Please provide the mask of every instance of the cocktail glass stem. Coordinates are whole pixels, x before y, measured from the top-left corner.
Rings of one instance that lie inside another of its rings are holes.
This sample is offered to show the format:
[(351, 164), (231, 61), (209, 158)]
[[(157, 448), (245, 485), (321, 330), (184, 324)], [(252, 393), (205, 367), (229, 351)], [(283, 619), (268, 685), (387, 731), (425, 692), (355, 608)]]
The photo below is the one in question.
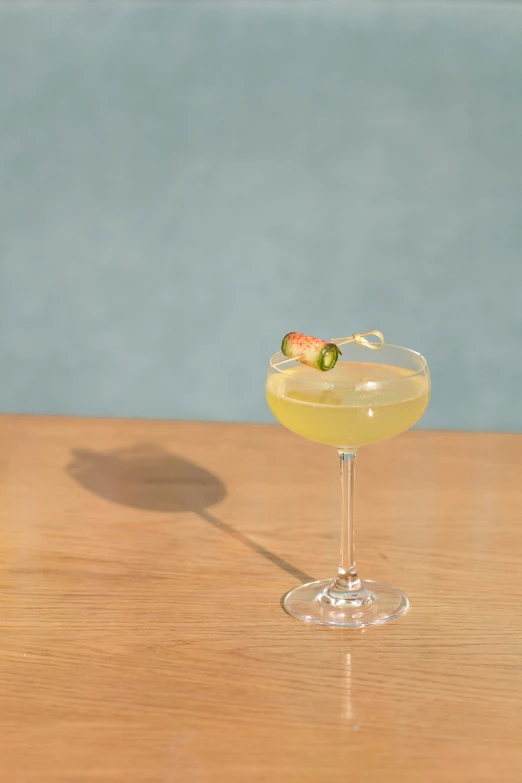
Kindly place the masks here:
[(338, 576), (327, 592), (333, 600), (367, 600), (369, 596), (368, 591), (364, 586), (358, 576), (355, 561), (353, 508), (354, 504), (354, 486), (356, 451), (340, 451), (341, 512), (340, 563), (338, 569)]

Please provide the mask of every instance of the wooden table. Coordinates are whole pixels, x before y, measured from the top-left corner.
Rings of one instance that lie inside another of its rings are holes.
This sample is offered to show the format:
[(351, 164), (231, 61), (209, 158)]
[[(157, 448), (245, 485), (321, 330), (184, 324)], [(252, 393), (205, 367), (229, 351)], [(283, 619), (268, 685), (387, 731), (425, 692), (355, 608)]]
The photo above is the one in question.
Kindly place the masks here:
[(414, 432), (360, 452), (356, 499), (358, 560), (361, 573), (404, 588), (413, 605), (405, 618), (385, 626), (356, 631), (311, 627), (288, 617), (280, 607), (281, 595), (304, 579), (333, 575), (337, 564), (339, 499), (336, 452), (301, 440), (275, 426), (264, 426), (24, 417), (0, 417), (1, 577), (0, 781), (8, 783), (262, 783), (327, 783), (345, 780), (378, 783), (522, 781), (522, 435)]

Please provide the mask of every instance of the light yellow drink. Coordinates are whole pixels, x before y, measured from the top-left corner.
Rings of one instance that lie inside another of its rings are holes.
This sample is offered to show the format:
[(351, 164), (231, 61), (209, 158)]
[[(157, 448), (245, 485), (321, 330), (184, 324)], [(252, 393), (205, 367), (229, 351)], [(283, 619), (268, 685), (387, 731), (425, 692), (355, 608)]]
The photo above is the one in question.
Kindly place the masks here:
[(396, 366), (369, 362), (339, 361), (333, 369), (323, 374), (302, 364), (268, 375), (266, 391), (268, 404), (275, 417), (288, 429), (308, 439), (340, 448), (353, 448), (392, 437), (412, 427), (424, 413), (429, 399), (429, 378), (425, 373), (411, 374), (415, 371)]

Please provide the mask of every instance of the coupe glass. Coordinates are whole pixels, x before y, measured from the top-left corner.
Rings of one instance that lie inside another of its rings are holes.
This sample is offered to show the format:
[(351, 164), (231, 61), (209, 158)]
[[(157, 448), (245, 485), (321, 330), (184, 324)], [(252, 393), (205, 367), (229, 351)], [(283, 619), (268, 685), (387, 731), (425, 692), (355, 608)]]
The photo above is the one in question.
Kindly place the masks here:
[(289, 614), (307, 623), (341, 627), (359, 627), (389, 622), (404, 614), (409, 606), (408, 598), (402, 591), (390, 585), (359, 578), (355, 564), (353, 526), (354, 473), (357, 450), (362, 446), (392, 437), (411, 428), (422, 416), (427, 406), (430, 393), (430, 379), (426, 360), (416, 351), (384, 343), (376, 350), (370, 350), (366, 340), (363, 344), (353, 342), (342, 346), (342, 355), (333, 369), (325, 372), (310, 368), (295, 360), (289, 360), (280, 352), (271, 357), (266, 384), (267, 402), (273, 414), (286, 428), (308, 439), (337, 448), (340, 458), (341, 488), (341, 522), (340, 563), (336, 578), (317, 581), (301, 585), (285, 595), (283, 605)]

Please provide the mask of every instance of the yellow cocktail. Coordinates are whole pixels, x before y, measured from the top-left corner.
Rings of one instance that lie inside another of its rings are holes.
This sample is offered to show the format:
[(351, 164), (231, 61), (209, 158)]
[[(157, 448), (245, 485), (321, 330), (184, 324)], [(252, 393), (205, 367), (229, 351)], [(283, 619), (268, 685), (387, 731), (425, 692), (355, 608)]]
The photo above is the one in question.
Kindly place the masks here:
[(336, 579), (317, 581), (295, 588), (284, 596), (283, 605), (288, 613), (304, 622), (350, 628), (385, 623), (401, 616), (408, 609), (409, 601), (403, 592), (389, 585), (360, 579), (355, 564), (353, 530), (354, 469), (357, 450), (362, 446), (390, 438), (411, 428), (422, 416), (428, 404), (430, 393), (430, 377), (425, 359), (415, 351), (385, 344), (381, 332), (365, 333), (378, 337), (379, 343), (371, 343), (361, 334), (335, 342), (330, 342), (292, 331), (283, 339), (281, 352), (271, 358), (266, 381), (267, 402), (274, 416), (289, 430), (307, 439), (336, 447), (340, 458), (342, 496), (340, 563)]
[(425, 412), (429, 397), (429, 380), (424, 373), (416, 373), (404, 367), (360, 361), (341, 361), (329, 372), (321, 374), (305, 365), (296, 365), (281, 373), (274, 373), (268, 377), (266, 391), (268, 404), (275, 417), (288, 429), (308, 439), (340, 448), (354, 448), (392, 437), (411, 428)]

